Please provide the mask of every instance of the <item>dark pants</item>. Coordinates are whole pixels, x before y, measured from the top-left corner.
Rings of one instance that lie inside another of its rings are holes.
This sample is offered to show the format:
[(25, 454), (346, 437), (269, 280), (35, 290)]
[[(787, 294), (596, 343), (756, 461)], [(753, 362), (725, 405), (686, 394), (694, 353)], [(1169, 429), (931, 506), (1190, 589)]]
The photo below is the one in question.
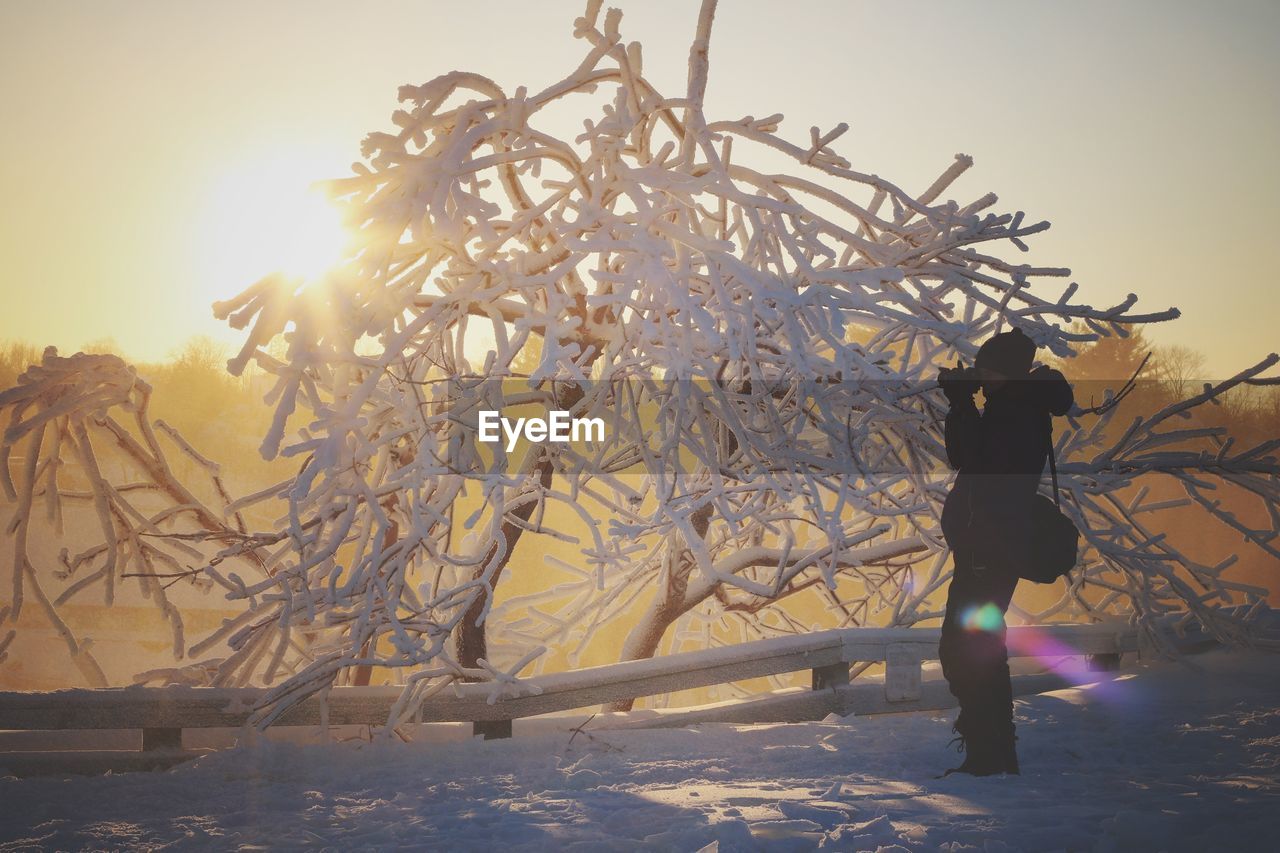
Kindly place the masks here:
[(961, 712), (956, 724), (957, 732), (968, 737), (983, 732), (1012, 731), (1012, 694), (1007, 654), (1004, 618), (1018, 580), (1016, 576), (987, 567), (977, 567), (968, 553), (954, 551), (955, 571), (949, 588), (939, 650), (940, 661), (951, 692), (958, 700)]

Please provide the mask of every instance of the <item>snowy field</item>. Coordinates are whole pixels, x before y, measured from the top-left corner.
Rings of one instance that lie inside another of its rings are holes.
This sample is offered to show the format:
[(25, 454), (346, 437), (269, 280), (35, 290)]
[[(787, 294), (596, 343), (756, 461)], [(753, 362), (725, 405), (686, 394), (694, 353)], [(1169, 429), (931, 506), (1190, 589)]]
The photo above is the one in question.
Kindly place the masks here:
[(591, 738), (562, 731), (489, 742), (303, 745), (270, 743), (216, 753), (168, 772), (92, 777), (0, 779), (0, 849), (207, 849), (690, 850), (1162, 850), (1276, 850), (1280, 839), (1280, 659), (1265, 654), (1216, 652), (1191, 659), (1191, 667), (1165, 662), (1116, 680), (1018, 701), (1022, 777), (934, 777), (961, 757), (946, 750), (952, 713), (930, 712), (775, 725), (707, 725), (689, 729), (596, 731)]

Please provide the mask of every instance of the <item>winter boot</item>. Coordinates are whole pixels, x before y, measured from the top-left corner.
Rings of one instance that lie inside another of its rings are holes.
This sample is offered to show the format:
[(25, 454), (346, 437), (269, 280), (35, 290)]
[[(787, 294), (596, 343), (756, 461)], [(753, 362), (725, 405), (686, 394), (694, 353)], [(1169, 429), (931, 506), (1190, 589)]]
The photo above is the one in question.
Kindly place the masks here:
[(948, 769), (939, 778), (944, 778), (954, 773), (963, 773), (980, 776), (998, 772), (987, 769), (991, 762), (989, 745), (990, 740), (982, 730), (982, 726), (977, 725), (976, 714), (968, 713), (962, 708), (952, 728), (956, 736), (949, 745), (956, 745), (956, 751), (964, 754), (965, 758), (960, 766)]
[(1013, 723), (995, 724), (985, 719), (976, 721), (962, 712), (952, 729), (958, 736), (952, 743), (959, 741), (958, 751), (965, 753), (965, 759), (959, 767), (948, 769), (940, 779), (953, 773), (963, 773), (975, 776), (987, 776), (1005, 773), (1019, 774), (1019, 769), (1014, 744)]
[(992, 735), (991, 748), (991, 765), (997, 769), (993, 772), (1021, 775), (1016, 750), (1016, 737), (1012, 721), (998, 725)]
[(954, 773), (961, 773), (977, 776), (985, 776), (994, 775), (1001, 772), (992, 751), (990, 741), (984, 737), (969, 736), (964, 738), (959, 748), (966, 756), (960, 766), (946, 770), (940, 778), (944, 778)]

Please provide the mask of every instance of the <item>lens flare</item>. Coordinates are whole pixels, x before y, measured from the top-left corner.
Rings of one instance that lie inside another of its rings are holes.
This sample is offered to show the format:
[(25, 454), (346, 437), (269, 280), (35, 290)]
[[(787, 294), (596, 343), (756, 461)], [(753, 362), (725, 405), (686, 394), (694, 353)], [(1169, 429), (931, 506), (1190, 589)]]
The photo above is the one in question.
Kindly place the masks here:
[(1034, 659), (1048, 671), (1055, 674), (1074, 687), (1087, 687), (1090, 697), (1113, 703), (1121, 703), (1132, 700), (1131, 692), (1121, 688), (1119, 682), (1126, 678), (1116, 673), (1090, 671), (1084, 664), (1085, 652), (1068, 644), (1039, 628), (1032, 626), (1020, 626), (1010, 630), (1007, 635), (1007, 645), (1012, 655)]
[(968, 631), (976, 631), (995, 632), (1004, 627), (1003, 615), (999, 607), (990, 601), (981, 605), (974, 605), (962, 610), (960, 619), (962, 627)]

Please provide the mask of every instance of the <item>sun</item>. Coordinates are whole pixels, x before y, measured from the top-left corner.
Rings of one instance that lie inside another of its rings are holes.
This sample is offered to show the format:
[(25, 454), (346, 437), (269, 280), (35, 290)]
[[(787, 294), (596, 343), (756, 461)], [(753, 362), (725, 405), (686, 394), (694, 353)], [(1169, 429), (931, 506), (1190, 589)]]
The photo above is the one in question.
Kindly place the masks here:
[(339, 262), (350, 241), (350, 234), (343, 226), (338, 209), (313, 185), (318, 180), (339, 176), (329, 158), (282, 151), (268, 152), (232, 163), (214, 175), (199, 214), (193, 218), (196, 266), (195, 296), (207, 302), (228, 298), (268, 274), (280, 272), (308, 283), (320, 279)]

